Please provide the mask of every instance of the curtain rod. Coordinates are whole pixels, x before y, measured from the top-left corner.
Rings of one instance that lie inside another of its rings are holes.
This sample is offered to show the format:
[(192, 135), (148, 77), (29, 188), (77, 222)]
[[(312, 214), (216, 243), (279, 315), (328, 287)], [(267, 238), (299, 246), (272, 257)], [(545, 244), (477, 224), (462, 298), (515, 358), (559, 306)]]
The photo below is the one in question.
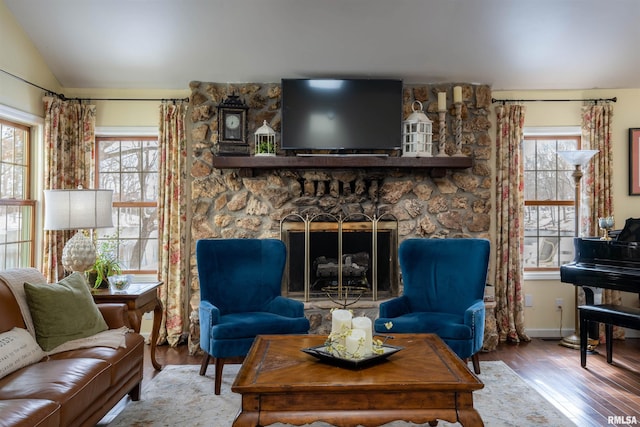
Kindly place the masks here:
[(605, 101), (617, 102), (617, 96), (612, 98), (576, 99), (498, 99), (492, 98), (491, 101), (493, 103), (502, 103), (503, 105), (509, 102), (580, 102), (595, 102), (596, 104), (599, 102), (607, 102)]
[(179, 101), (188, 102), (190, 98), (119, 98), (68, 98), (64, 95), (40, 86), (27, 80), (22, 78), (7, 71), (1, 68), (0, 71), (14, 78), (39, 89), (44, 91), (48, 94), (53, 95), (60, 99), (65, 100), (88, 101), (160, 101), (158, 102), (170, 101), (174, 102)]

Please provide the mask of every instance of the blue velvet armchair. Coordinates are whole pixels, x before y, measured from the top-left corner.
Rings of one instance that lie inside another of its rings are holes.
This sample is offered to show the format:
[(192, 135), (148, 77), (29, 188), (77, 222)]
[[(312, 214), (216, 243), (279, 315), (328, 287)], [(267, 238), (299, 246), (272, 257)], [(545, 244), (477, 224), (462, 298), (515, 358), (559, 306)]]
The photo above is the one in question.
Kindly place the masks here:
[(203, 239), (196, 242), (196, 255), (201, 299), (199, 308), (200, 324), (200, 347), (205, 351), (199, 375), (205, 375), (211, 356), (215, 363), (215, 394), (220, 394), (222, 371), (226, 359), (239, 358), (246, 356), (256, 336), (263, 334), (307, 334), (309, 329), (309, 322), (304, 315), (304, 306), (302, 302), (281, 297), (281, 285), (286, 257), (286, 248), (282, 241), (275, 239)]
[[(407, 239), (400, 244), (398, 253), (404, 289), (403, 295), (380, 304), (379, 317), (375, 322), (375, 331), (380, 334), (407, 333), (436, 333), (463, 361), (472, 358), (475, 373), (480, 374), (478, 354), (483, 345), (485, 311), (483, 299), (489, 260), (490, 246), (488, 239), (461, 238), (459, 239)], [(389, 322), (393, 324), (390, 330), (384, 325)]]

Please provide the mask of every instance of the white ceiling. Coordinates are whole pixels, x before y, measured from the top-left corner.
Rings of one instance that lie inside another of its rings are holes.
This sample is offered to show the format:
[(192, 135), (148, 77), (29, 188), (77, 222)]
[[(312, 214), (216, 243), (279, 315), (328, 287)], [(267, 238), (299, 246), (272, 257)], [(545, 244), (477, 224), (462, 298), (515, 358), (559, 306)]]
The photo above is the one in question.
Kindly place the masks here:
[(401, 77), (407, 83), (470, 82), (492, 85), (494, 90), (627, 88), (640, 88), (640, 1), (636, 0), (2, 0), (32, 40), (63, 87), (86, 88), (188, 89), (190, 81), (231, 82), (279, 82), (282, 77)]

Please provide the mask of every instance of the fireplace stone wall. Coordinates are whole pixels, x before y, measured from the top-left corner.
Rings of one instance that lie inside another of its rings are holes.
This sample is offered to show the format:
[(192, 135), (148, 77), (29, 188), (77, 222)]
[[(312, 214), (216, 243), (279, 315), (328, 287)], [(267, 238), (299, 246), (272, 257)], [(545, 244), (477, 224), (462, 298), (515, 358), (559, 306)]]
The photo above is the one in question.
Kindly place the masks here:
[[(434, 178), (428, 169), (379, 169), (373, 168), (317, 169), (256, 169), (248, 176), (237, 169), (217, 169), (211, 164), (216, 152), (217, 136), (216, 105), (234, 91), (249, 105), (249, 142), (253, 143), (253, 132), (265, 121), (279, 133), (280, 127), (280, 85), (275, 83), (222, 84), (218, 83), (192, 82), (190, 104), (191, 182), (191, 261), (190, 265), (191, 309), (191, 331), (197, 331), (197, 314), (199, 299), (199, 286), (195, 257), (195, 242), (202, 238), (278, 238), (280, 220), (291, 213), (329, 213), (333, 215), (348, 215), (363, 213), (370, 216), (391, 213), (398, 221), (398, 241), (413, 237), (489, 237), (491, 201), (491, 146), (489, 112), (491, 101), (491, 88), (485, 85), (463, 84), (462, 128), (463, 143), (462, 152), (473, 159), (472, 168), (447, 170), (443, 177)], [(414, 100), (420, 100), (433, 123), (434, 138), (438, 136), (437, 93), (445, 90), (451, 100), (453, 84), (435, 85), (406, 85), (404, 91), (405, 118)], [(314, 304), (307, 311), (314, 327), (312, 332), (323, 333), (326, 326), (327, 308)], [(453, 110), (452, 106), (446, 118), (447, 152), (454, 153)], [(196, 352), (198, 335), (191, 333), (190, 350)], [(370, 307), (364, 311), (375, 316), (376, 309)]]

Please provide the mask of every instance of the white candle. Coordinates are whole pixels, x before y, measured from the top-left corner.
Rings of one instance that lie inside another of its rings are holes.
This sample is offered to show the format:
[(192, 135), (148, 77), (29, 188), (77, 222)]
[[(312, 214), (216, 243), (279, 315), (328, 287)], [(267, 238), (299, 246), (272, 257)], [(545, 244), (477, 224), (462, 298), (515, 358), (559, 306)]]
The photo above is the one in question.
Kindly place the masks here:
[(352, 329), (350, 333), (346, 338), (346, 349), (347, 357), (352, 358), (362, 358), (364, 355), (364, 350), (365, 332), (361, 329)]
[(462, 90), (461, 86), (455, 86), (453, 89), (453, 97), (454, 103), (461, 103), (462, 101)]
[(340, 347), (344, 347), (346, 342), (344, 337), (339, 337), (339, 335), (351, 329), (352, 313), (347, 310), (340, 309), (332, 311), (332, 326), (331, 333), (334, 337), (333, 341), (335, 346)]
[(446, 109), (446, 93), (444, 92), (439, 92), (438, 95), (438, 111), (445, 111)]
[(372, 354), (372, 324), (371, 319), (365, 316), (360, 316), (352, 319), (352, 324), (353, 330), (362, 330), (364, 333), (364, 344), (362, 349), (360, 353), (363, 357)]
[(352, 315), (350, 311), (346, 310), (339, 309), (332, 312), (332, 326), (331, 333), (334, 334), (334, 333), (338, 334), (345, 330), (351, 329)]

